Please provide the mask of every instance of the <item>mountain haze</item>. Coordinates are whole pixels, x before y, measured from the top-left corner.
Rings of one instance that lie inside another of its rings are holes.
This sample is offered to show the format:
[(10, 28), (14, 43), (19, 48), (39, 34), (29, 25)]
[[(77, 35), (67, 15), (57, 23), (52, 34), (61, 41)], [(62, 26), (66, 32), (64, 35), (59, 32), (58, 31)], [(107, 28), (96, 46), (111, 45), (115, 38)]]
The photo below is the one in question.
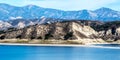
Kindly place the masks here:
[(120, 20), (120, 12), (118, 11), (113, 10), (108, 8), (103, 7), (99, 9), (93, 11), (89, 10), (85, 10), (73, 11), (65, 11), (54, 9), (49, 8), (45, 8), (33, 5), (29, 5), (21, 7), (13, 6), (6, 4), (0, 3), (0, 20), (4, 20), (19, 19), (39, 19), (44, 16), (44, 17), (49, 18), (64, 19), (71, 19), (86, 20), (99, 20), (103, 21), (116, 20)]

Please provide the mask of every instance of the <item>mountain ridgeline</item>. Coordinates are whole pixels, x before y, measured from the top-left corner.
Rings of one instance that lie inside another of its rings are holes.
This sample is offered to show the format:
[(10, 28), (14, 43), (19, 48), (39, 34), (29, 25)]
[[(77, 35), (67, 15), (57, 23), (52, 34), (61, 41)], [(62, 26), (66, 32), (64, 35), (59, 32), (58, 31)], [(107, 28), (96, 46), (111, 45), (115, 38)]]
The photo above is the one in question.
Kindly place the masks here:
[(66, 11), (54, 9), (49, 8), (45, 8), (33, 5), (29, 5), (21, 7), (14, 6), (6, 4), (0, 3), (0, 30), (4, 30), (11, 27), (24, 28), (26, 26), (32, 25), (39, 24), (51, 23), (64, 21), (77, 20), (89, 20), (100, 21), (104, 22), (113, 21), (119, 21), (120, 19), (120, 12), (118, 11), (113, 10), (108, 8), (103, 7), (99, 9), (93, 11), (89, 10), (85, 10), (73, 11)]
[(41, 24), (31, 25), (24, 28), (18, 29), (14, 29), (16, 28), (12, 29), (6, 30), (1, 31), (0, 35), (0, 39), (35, 39), (46, 40), (50, 39), (61, 40), (72, 40), (87, 39), (98, 39), (109, 40), (113, 40), (115, 41), (120, 39), (120, 21), (106, 22), (93, 21), (85, 20), (81, 20), (77, 21), (70, 21), (58, 22), (50, 24)]
[(49, 8), (45, 8), (33, 5), (29, 5), (21, 7), (14, 6), (6, 4), (0, 3), (0, 20), (6, 20), (21, 19), (39, 19), (44, 16), (44, 17), (48, 18), (59, 19), (66, 19), (70, 20), (74, 19), (79, 20), (99, 20), (103, 21), (116, 20), (120, 20), (120, 12), (118, 11), (113, 10), (108, 8), (103, 7), (99, 9), (93, 11), (89, 10), (85, 10), (71, 11), (66, 11), (54, 9)]

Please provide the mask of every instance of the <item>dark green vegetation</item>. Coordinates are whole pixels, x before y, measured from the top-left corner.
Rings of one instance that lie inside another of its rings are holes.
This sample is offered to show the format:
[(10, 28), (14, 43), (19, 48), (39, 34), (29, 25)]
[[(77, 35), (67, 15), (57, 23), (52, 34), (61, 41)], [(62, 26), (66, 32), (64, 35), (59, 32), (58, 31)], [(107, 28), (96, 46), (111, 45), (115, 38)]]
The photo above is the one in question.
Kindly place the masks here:
[[(108, 40), (109, 39), (113, 40), (113, 41), (116, 41), (120, 39), (120, 32), (117, 31), (117, 28), (119, 28), (120, 27), (120, 21), (111, 21), (111, 22), (104, 22), (103, 24), (100, 25), (91, 25), (91, 26), (95, 31), (100, 32), (100, 31), (104, 31), (103, 35), (100, 38), (102, 38), (103, 40)], [(111, 32), (110, 31), (108, 32), (108, 30), (111, 30)], [(108, 33), (109, 33), (109, 34)]]
[(97, 31), (101, 31), (110, 29), (114, 30), (119, 27), (120, 27), (120, 21), (113, 21), (109, 22), (105, 22), (102, 24), (92, 24), (91, 27)]

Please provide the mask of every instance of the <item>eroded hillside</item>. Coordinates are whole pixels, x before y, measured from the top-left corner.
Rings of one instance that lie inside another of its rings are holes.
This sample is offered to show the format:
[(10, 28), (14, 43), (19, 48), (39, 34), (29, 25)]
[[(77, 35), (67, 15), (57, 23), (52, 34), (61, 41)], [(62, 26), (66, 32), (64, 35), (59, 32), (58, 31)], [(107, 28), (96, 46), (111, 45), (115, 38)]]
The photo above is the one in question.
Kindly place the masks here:
[(110, 22), (104, 23), (96, 21), (87, 21), (81, 20), (79, 21), (70, 21), (58, 22), (50, 24), (39, 24), (28, 26), (24, 28), (20, 29), (13, 29), (4, 31), (0, 33), (0, 38), (3, 39), (15, 39), (13, 38), (18, 39), (37, 39), (46, 40), (50, 39), (61, 40), (72, 40), (87, 39), (98, 39), (109, 40), (113, 40), (115, 41), (120, 39), (119, 37), (120, 35), (120, 28), (118, 24), (119, 24), (118, 22), (114, 23), (116, 22)]

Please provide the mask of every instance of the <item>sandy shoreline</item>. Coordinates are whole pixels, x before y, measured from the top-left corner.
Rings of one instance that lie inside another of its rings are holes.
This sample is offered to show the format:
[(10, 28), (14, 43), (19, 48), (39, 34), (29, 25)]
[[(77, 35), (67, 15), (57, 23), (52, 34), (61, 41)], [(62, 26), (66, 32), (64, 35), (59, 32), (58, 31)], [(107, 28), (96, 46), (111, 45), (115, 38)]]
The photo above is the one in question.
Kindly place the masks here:
[(41, 40), (34, 40), (30, 41), (25, 39), (20, 40), (14, 39), (8, 39), (4, 40), (0, 40), (0, 45), (11, 45), (24, 46), (57, 46), (70, 47), (88, 47), (101, 48), (107, 48), (116, 49), (120, 49), (120, 47), (109, 47), (97, 46), (93, 45), (96, 44), (119, 44), (117, 42), (113, 43), (108, 43), (102, 40), (91, 40), (87, 39), (83, 40), (85, 39), (81, 40), (70, 40), (66, 41), (62, 40), (43, 40), (45, 41)]
[(120, 47), (105, 47), (101, 46), (89, 45), (83, 45), (71, 44), (31, 44), (19, 43), (0, 43), (0, 45), (6, 45), (19, 46), (52, 46), (65, 47), (80, 47), (93, 48), (103, 48), (116, 49), (120, 49)]

